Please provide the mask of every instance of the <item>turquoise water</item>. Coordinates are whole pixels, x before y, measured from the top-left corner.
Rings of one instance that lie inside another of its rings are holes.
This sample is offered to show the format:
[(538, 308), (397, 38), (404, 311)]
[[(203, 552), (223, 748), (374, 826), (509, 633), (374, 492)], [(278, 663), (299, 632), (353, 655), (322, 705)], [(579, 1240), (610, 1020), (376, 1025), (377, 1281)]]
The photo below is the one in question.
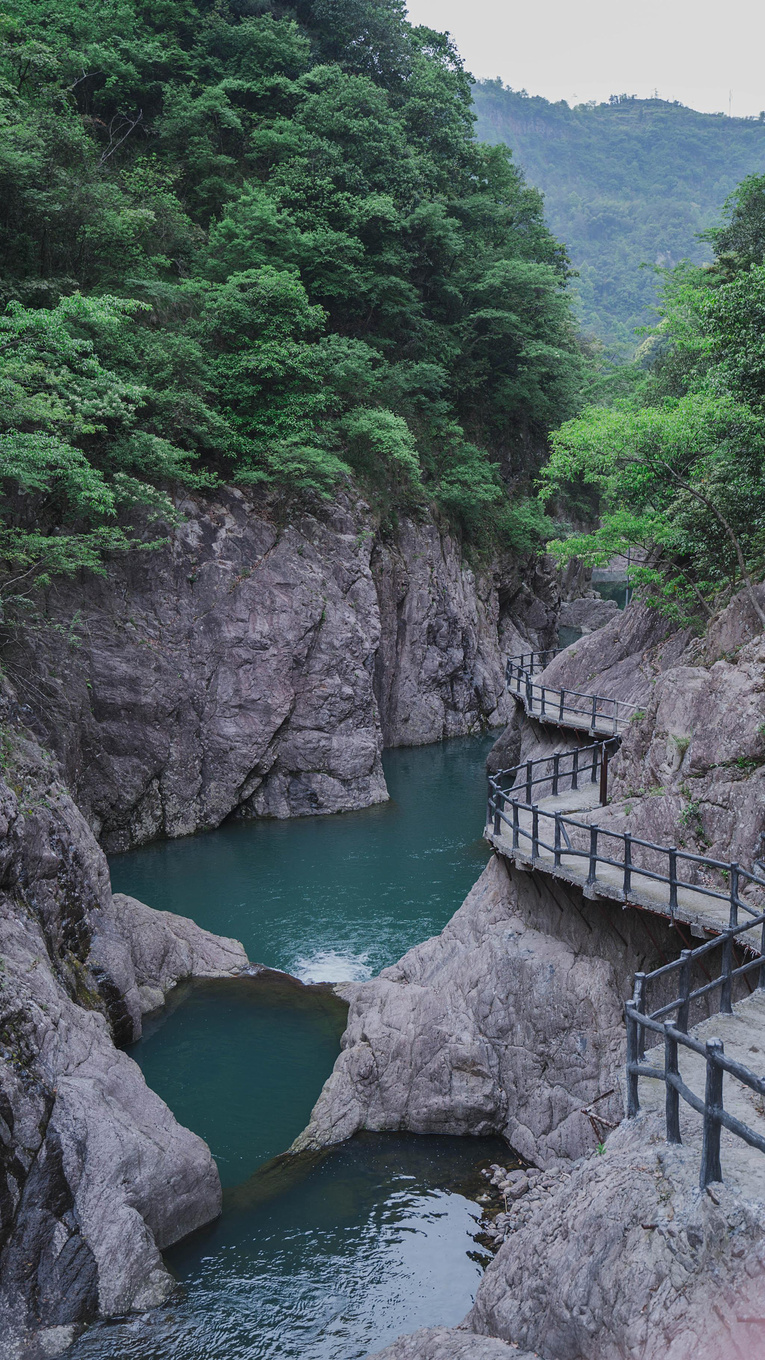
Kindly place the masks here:
[[(132, 1054), (181, 1122), (207, 1138), (224, 1183), (224, 1213), (218, 1221), (166, 1254), (182, 1288), (171, 1304), (142, 1318), (94, 1327), (73, 1347), (72, 1360), (357, 1360), (418, 1326), (456, 1323), (470, 1307), (486, 1258), (478, 1241), (481, 1167), (510, 1156), (501, 1140), (363, 1134), (320, 1157), (280, 1157), (303, 1126), (338, 1052), (346, 1010), (327, 986), (306, 985), (272, 972), (253, 978), (188, 986), (174, 994), (172, 1006), (151, 1022)], [(230, 825), (207, 835), (147, 847), (112, 860), (113, 886), (243, 940), (252, 959), (314, 979), (365, 977), (444, 926), (477, 877), (489, 854), (481, 839), (485, 793), (484, 758), (492, 739), (468, 739), (385, 755), (391, 804), (342, 816)]]
[(622, 610), (626, 607), (627, 599), (628, 583), (625, 581), (597, 581), (593, 583), (593, 588), (600, 594), (603, 599), (610, 599), (616, 601), (620, 610)]
[(386, 752), (384, 762), (391, 802), (357, 812), (289, 820), (232, 823), (207, 834), (159, 843), (111, 859), (112, 886), (157, 907), (189, 916), (206, 928), (241, 940), (253, 961), (290, 972), (307, 981), (352, 979), (369, 976), (396, 960), (406, 949), (441, 930), (477, 878), (489, 855), (482, 838), (486, 789), (484, 762), (492, 737), (460, 739), (432, 746)]
[(160, 1094), (181, 1121), (203, 1137), (213, 1150), (224, 1188), (239, 1184), (260, 1165), (285, 1150), (308, 1121), (311, 1110), (336, 1057), (348, 1010), (326, 987), (305, 987), (277, 972), (263, 977), (200, 983), (177, 990), (172, 1007), (146, 1026), (143, 1041), (129, 1050), (142, 1069), (148, 1084)]

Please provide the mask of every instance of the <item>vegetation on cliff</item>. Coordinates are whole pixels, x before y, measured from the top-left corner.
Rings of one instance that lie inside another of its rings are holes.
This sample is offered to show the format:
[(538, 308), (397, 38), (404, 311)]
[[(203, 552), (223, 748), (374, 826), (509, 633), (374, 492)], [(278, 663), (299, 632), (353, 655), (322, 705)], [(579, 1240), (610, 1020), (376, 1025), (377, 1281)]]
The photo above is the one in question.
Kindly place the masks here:
[(3, 478), (1, 545), (6, 580), (30, 579), (97, 563), (101, 552), (130, 544), (129, 509), (137, 500), (167, 518), (172, 486), (205, 487), (219, 478), (269, 486), (288, 497), (328, 495), (352, 473), (385, 512), (435, 501), (468, 536), (531, 546), (543, 520), (537, 509), (514, 510), (506, 490), (529, 473), (530, 449), (541, 453), (547, 430), (575, 410), (582, 365), (567, 291), (568, 257), (544, 224), (541, 196), (526, 185), (505, 149), (475, 143), (469, 79), (447, 37), (405, 22), (403, 0), (161, 0), (150, 5), (138, 0), (13, 0), (3, 17), (0, 62), (0, 237), (5, 265), (0, 323), (0, 472)]
[(659, 289), (656, 268), (672, 268), (685, 259), (697, 264), (711, 261), (711, 249), (699, 236), (716, 223), (724, 201), (745, 176), (765, 170), (765, 114), (756, 120), (707, 114), (664, 100), (613, 95), (609, 103), (568, 106), (504, 87), (500, 81), (484, 81), (473, 86), (478, 135), (487, 142), (508, 144), (532, 184), (545, 193), (545, 213), (552, 230), (565, 242), (579, 275), (580, 311), (585, 332), (599, 337), (613, 354), (633, 353), (636, 344), (635, 327), (655, 325)]
[(590, 487), (598, 499), (601, 513), (597, 531), (574, 534), (553, 546), (563, 559), (576, 556), (595, 564), (637, 545), (646, 562), (633, 576), (647, 587), (649, 600), (681, 620), (707, 616), (741, 587), (749, 588), (753, 606), (765, 628), (765, 615), (751, 586), (765, 574), (765, 176), (750, 176), (730, 196), (723, 224), (708, 233), (716, 256), (711, 267), (680, 266), (666, 277), (661, 321), (633, 368), (621, 372), (621, 396), (588, 407), (581, 416), (563, 424), (553, 437), (553, 455), (543, 473), (543, 498), (571, 496), (573, 488)]

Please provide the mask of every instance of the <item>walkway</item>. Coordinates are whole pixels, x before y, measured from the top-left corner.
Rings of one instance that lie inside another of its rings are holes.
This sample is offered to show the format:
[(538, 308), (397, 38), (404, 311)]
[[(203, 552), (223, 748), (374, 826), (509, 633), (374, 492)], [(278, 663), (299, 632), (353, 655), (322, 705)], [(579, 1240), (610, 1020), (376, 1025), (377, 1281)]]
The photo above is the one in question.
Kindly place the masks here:
[[(608, 801), (608, 762), (619, 737), (620, 712), (617, 701), (598, 727), (600, 697), (550, 689), (532, 682), (535, 659), (546, 666), (546, 653), (511, 659), (507, 667), (508, 685), (531, 716), (570, 729), (583, 712), (590, 720), (587, 730), (595, 736), (609, 723), (611, 739), (546, 756), (489, 776), (487, 840), (519, 868), (539, 870), (579, 887), (585, 896), (633, 905), (688, 924), (703, 943), (649, 973), (636, 973), (634, 997), (625, 1006), (627, 1033), (627, 1116), (664, 1107), (668, 1143), (699, 1143), (701, 1189), (726, 1176), (749, 1187), (761, 1184), (765, 1136), (765, 1077), (761, 1077), (765, 1056), (765, 878), (738, 865), (715, 860), (599, 825), (595, 815)], [(656, 986), (671, 998), (652, 1011), (648, 1003)], [(691, 1027), (691, 1016), (711, 1009), (719, 1012)], [(584, 702), (572, 708), (570, 697)]]
[[(578, 795), (570, 793), (540, 800), (536, 805), (539, 819), (539, 832), (536, 855), (532, 853), (533, 831), (533, 808), (518, 804), (518, 845), (514, 849), (512, 816), (502, 821), (499, 834), (487, 825), (485, 836), (497, 851), (523, 869), (535, 868), (581, 888), (585, 896), (592, 899), (604, 897), (620, 903), (634, 905), (705, 930), (723, 930), (729, 923), (729, 895), (722, 885), (715, 896), (678, 881), (676, 888), (676, 904), (673, 910), (671, 885), (667, 879), (657, 881), (645, 874), (633, 863), (630, 869), (631, 889), (624, 891), (625, 864), (615, 845), (609, 846), (608, 857), (618, 859), (613, 865), (597, 859), (594, 880), (590, 881), (589, 852), (584, 842), (594, 821), (590, 815), (601, 806), (598, 788), (592, 785)], [(577, 853), (567, 853), (563, 835), (557, 865), (554, 846), (554, 828), (556, 811)], [(599, 842), (604, 836), (616, 841), (616, 835), (599, 828)], [(582, 846), (577, 849), (574, 837), (577, 833)]]
[(551, 649), (543, 652), (532, 652), (507, 660), (506, 679), (509, 692), (522, 704), (527, 715), (543, 722), (593, 735), (616, 737), (621, 736), (639, 709), (635, 704), (605, 696), (558, 688), (542, 683), (532, 678), (542, 673), (560, 651)]
[[(713, 1037), (722, 1040), (726, 1057), (747, 1066), (762, 1069), (765, 1064), (765, 994), (756, 990), (752, 995), (737, 1002), (733, 1014), (716, 1014), (691, 1028), (688, 1035), (702, 1043)], [(763, 1154), (759, 1149), (749, 1146), (732, 1132), (722, 1129), (720, 1149), (723, 1175), (726, 1183), (755, 1198), (763, 1199)], [(728, 1078), (725, 1083), (724, 1102), (725, 1110), (761, 1136), (765, 1138), (765, 1102), (761, 1096), (736, 1080)], [(645, 1063), (657, 1069), (657, 1081), (641, 1077), (640, 1096), (641, 1108), (652, 1113), (665, 1113), (665, 1086), (662, 1077), (664, 1061), (664, 1046), (660, 1043), (646, 1052)], [(686, 1085), (703, 1100), (706, 1080), (706, 1062), (702, 1056), (680, 1045), (678, 1057), (679, 1074)], [(700, 1152), (702, 1143), (703, 1116), (682, 1100), (680, 1106), (680, 1131), (683, 1144)]]

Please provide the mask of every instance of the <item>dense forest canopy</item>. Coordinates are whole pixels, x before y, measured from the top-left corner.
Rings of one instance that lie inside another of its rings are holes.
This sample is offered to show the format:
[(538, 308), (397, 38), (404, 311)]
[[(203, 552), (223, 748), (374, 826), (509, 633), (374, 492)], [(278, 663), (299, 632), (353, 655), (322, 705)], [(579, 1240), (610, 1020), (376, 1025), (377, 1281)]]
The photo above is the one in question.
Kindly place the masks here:
[(753, 173), (765, 173), (765, 114), (758, 120), (706, 114), (664, 100), (614, 96), (609, 103), (570, 106), (508, 89), (499, 81), (483, 81), (473, 87), (478, 135), (486, 142), (508, 144), (530, 181), (545, 194), (545, 212), (552, 231), (565, 243), (579, 275), (580, 313), (584, 330), (602, 340), (613, 355), (629, 355), (635, 348), (634, 328), (655, 324), (659, 286), (656, 269), (671, 269), (684, 259), (700, 265), (713, 257), (708, 243), (698, 238), (717, 221), (724, 202), (740, 180)]
[(468, 538), (532, 547), (542, 517), (507, 492), (531, 471), (519, 464), (519, 447), (543, 449), (547, 430), (575, 412), (583, 364), (567, 293), (568, 259), (544, 223), (541, 196), (527, 186), (506, 149), (474, 140), (470, 80), (448, 38), (405, 21), (403, 0), (54, 0), (13, 0), (2, 19), (0, 150), (0, 238), (4, 263), (0, 325), (0, 464), (4, 493), (0, 549), (6, 586), (97, 563), (102, 553), (134, 542), (130, 509), (138, 502), (161, 520), (171, 517), (167, 492), (180, 485), (202, 488), (220, 479), (264, 485), (286, 500), (331, 495), (352, 474), (384, 514), (431, 503)]
[(544, 498), (581, 505), (582, 488), (596, 497), (600, 513), (597, 529), (575, 533), (556, 544), (561, 559), (575, 556), (595, 564), (637, 545), (645, 563), (634, 575), (653, 603), (683, 622), (706, 619), (740, 587), (747, 589), (764, 628), (765, 613), (752, 586), (765, 576), (765, 176), (749, 176), (730, 197), (722, 224), (708, 233), (715, 259), (707, 268), (681, 264), (665, 281), (661, 320), (638, 362), (621, 373), (622, 395), (593, 405), (553, 434), (553, 455), (543, 472)]

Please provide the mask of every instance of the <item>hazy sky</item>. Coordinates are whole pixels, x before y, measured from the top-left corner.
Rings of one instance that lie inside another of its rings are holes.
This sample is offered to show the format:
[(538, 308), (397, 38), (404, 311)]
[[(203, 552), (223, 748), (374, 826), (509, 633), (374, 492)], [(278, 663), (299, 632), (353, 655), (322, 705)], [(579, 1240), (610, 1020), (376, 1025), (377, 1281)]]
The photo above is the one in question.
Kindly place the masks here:
[(628, 93), (647, 98), (657, 90), (661, 98), (678, 100), (700, 110), (728, 112), (731, 90), (733, 116), (756, 114), (765, 107), (765, 3), (748, 0), (729, 0), (723, 5), (705, 0), (563, 0), (409, 0), (409, 19), (452, 34), (469, 70), (477, 77), (499, 77), (514, 88), (572, 103), (594, 99), (603, 100), (613, 93)]

